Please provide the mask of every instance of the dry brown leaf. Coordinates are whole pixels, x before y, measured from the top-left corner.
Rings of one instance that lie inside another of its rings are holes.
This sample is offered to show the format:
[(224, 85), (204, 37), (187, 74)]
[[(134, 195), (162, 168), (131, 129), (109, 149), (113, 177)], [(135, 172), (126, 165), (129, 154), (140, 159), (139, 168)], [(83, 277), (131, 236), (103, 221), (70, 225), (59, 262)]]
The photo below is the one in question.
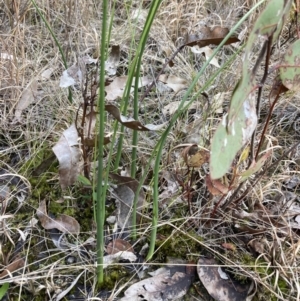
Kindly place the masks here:
[(80, 165), (81, 153), (78, 142), (78, 134), (76, 128), (73, 123), (67, 130), (65, 130), (57, 143), (52, 149), (58, 159), (59, 163), (59, 172), (60, 184), (62, 189), (66, 189), (68, 186), (73, 184), (76, 180), (80, 172)]
[(20, 98), (16, 106), (15, 112), (15, 116), (13, 122), (20, 122), (21, 120), (21, 115), (24, 109), (26, 109), (30, 104), (34, 103), (37, 99), (38, 93), (37, 89), (38, 87), (38, 83), (36, 79), (32, 81), (22, 93)]
[(223, 184), (222, 183), (220, 180), (212, 180), (210, 176), (211, 175), (207, 175), (205, 179), (205, 181), (207, 188), (211, 194), (215, 196), (218, 195), (225, 195), (227, 194), (229, 190), (228, 187)]
[[(229, 32), (229, 29), (218, 26), (217, 26), (212, 29), (207, 27), (202, 27), (199, 32), (198, 34), (192, 35), (187, 35), (185, 41), (184, 45), (186, 46), (190, 46), (191, 47), (197, 45), (200, 47), (204, 47), (210, 45), (219, 45), (224, 38)], [(226, 41), (225, 45), (227, 45), (233, 43), (239, 42), (239, 40), (236, 36), (232, 36)]]
[(113, 117), (126, 127), (134, 130), (143, 131), (152, 131), (159, 130), (164, 127), (165, 124), (155, 125), (151, 124), (143, 125), (138, 121), (137, 121), (132, 118), (128, 118), (122, 115), (121, 115), (119, 110), (116, 106), (112, 105), (105, 105), (105, 110), (111, 114), (113, 115)]
[(80, 232), (80, 226), (76, 219), (73, 218), (73, 217), (62, 214), (60, 215), (56, 218), (50, 218), (47, 213), (46, 202), (44, 199), (40, 204), (38, 209), (37, 210), (37, 215), (43, 227), (44, 228), (48, 230), (51, 229), (57, 229), (62, 232), (64, 233), (68, 233), (79, 234)]
[(13, 261), (13, 262), (6, 266), (2, 272), (0, 274), (0, 279), (1, 279), (7, 276), (11, 273), (12, 273), (17, 270), (25, 266), (25, 262), (22, 258), (18, 258)]
[(123, 252), (126, 251), (134, 253), (134, 251), (130, 243), (122, 239), (116, 239), (114, 240), (108, 244), (106, 248), (106, 252), (109, 254), (115, 254), (119, 252)]

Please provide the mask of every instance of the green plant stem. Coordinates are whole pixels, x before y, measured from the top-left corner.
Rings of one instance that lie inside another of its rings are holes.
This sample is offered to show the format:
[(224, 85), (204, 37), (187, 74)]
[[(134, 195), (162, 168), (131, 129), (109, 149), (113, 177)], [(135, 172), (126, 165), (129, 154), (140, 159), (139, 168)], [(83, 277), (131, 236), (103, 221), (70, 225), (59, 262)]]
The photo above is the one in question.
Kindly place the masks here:
[(103, 175), (104, 171), (103, 158), (104, 145), (103, 147), (104, 135), (105, 113), (105, 71), (106, 49), (107, 20), (108, 0), (103, 0), (102, 7), (102, 13), (103, 17), (102, 22), (101, 43), (100, 54), (101, 52), (100, 65), (100, 73), (99, 90), (98, 103), (99, 125), (98, 157), (97, 189), (96, 219), (97, 225), (97, 273), (98, 283), (102, 285), (104, 278), (103, 267), (104, 245), (104, 231), (105, 213), (105, 209), (106, 193), (107, 183), (103, 183)]
[[(50, 25), (45, 18), (43, 14), (37, 5), (35, 1), (36, 0), (31, 0), (31, 2), (34, 6), (36, 10), (46, 26), (54, 40), (58, 48), (62, 58), (65, 69), (68, 69), (67, 61), (61, 46), (52, 29)], [(70, 102), (71, 104), (72, 102), (72, 92), (71, 87), (69, 87), (68, 92), (68, 98)]]

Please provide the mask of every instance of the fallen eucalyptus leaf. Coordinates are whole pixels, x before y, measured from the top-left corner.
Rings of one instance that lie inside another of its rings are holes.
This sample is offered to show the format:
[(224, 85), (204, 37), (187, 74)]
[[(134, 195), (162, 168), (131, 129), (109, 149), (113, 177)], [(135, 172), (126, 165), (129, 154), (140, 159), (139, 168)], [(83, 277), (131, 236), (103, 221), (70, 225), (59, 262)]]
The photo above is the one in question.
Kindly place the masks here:
[(76, 180), (80, 172), (80, 166), (81, 152), (79, 146), (77, 129), (73, 123), (67, 130), (65, 130), (57, 143), (52, 149), (56, 156), (59, 162), (59, 174), (60, 184), (62, 189), (66, 189), (68, 186), (73, 184)]

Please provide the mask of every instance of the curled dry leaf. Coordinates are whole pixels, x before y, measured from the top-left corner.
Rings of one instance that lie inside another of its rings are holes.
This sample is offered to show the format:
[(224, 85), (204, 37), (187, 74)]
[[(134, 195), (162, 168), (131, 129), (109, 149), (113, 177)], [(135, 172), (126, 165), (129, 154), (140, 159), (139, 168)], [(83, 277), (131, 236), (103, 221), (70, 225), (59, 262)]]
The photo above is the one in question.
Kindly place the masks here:
[(60, 183), (62, 190), (73, 184), (76, 180), (80, 172), (80, 165), (81, 153), (78, 142), (78, 136), (77, 129), (73, 123), (67, 130), (65, 130), (57, 143), (52, 149), (56, 156), (59, 162), (59, 171)]
[(14, 119), (13, 122), (20, 122), (21, 120), (21, 115), (24, 109), (26, 109), (30, 104), (34, 103), (37, 99), (38, 94), (37, 87), (38, 89), (38, 84), (37, 80), (33, 80), (22, 93), (20, 98), (16, 106)]
[(215, 196), (218, 195), (225, 195), (227, 194), (229, 190), (228, 187), (223, 184), (222, 183), (220, 180), (212, 180), (210, 176), (211, 175), (207, 175), (205, 179), (205, 181), (207, 188), (211, 194)]
[(252, 289), (253, 284), (242, 284), (233, 279), (229, 278), (228, 274), (225, 274), (223, 270), (220, 270), (220, 267), (217, 267), (217, 263), (214, 259), (200, 258), (198, 262), (197, 269), (198, 274), (200, 279), (202, 283), (205, 287), (210, 295), (212, 297), (216, 300), (221, 301), (251, 301), (249, 294)]
[(119, 252), (123, 252), (126, 251), (134, 253), (134, 251), (130, 243), (122, 239), (115, 239), (108, 244), (106, 248), (106, 252), (109, 254), (115, 254)]
[[(201, 28), (198, 34), (192, 35), (187, 35), (185, 41), (184, 45), (186, 46), (190, 46), (190, 47), (198, 45), (200, 47), (204, 47), (210, 45), (219, 45), (227, 34), (229, 33), (229, 29), (218, 26), (217, 26), (213, 28), (203, 27)], [(239, 42), (239, 40), (236, 36), (232, 36), (226, 41), (225, 45), (227, 45), (233, 43)]]
[(46, 201), (44, 199), (40, 204), (38, 209), (37, 210), (37, 215), (43, 227), (44, 228), (48, 230), (51, 229), (57, 229), (62, 232), (64, 233), (68, 233), (79, 234), (80, 232), (80, 226), (76, 219), (72, 217), (62, 214), (60, 215), (56, 218), (50, 218), (47, 213), (46, 205)]
[(164, 74), (160, 75), (158, 79), (171, 89), (176, 93), (177, 93), (183, 89), (187, 88), (187, 81), (179, 77), (173, 75)]
[(107, 61), (105, 63), (105, 70), (109, 76), (112, 76), (116, 74), (117, 68), (119, 64), (120, 58), (120, 46), (118, 45), (113, 45)]
[(132, 118), (128, 118), (122, 115), (121, 115), (119, 110), (116, 106), (112, 105), (105, 105), (105, 110), (111, 114), (113, 115), (113, 117), (126, 127), (134, 130), (143, 131), (152, 131), (159, 130), (164, 127), (165, 124), (157, 125), (150, 124), (146, 125), (142, 125), (139, 121), (137, 121)]
[[(118, 212), (118, 223), (119, 227), (124, 228), (130, 227), (132, 224), (132, 210), (131, 210), (137, 189), (139, 184), (138, 181), (130, 177), (126, 177), (116, 174), (110, 173), (110, 178), (114, 179), (119, 184), (114, 190), (118, 198), (117, 202)], [(141, 211), (145, 204), (145, 200), (144, 191), (140, 190), (138, 199), (137, 208), (137, 213)], [(137, 221), (141, 217), (137, 214)]]

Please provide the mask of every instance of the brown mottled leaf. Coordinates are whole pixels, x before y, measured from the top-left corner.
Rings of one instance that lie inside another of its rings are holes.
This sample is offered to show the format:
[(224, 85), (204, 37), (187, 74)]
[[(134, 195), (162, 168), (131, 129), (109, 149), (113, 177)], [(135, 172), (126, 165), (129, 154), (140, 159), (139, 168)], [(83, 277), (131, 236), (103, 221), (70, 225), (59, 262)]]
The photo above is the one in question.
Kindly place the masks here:
[(124, 297), (119, 300), (121, 301), (145, 300), (150, 301), (161, 301), (176, 300), (184, 296), (188, 290), (192, 283), (194, 277), (193, 273), (185, 273), (185, 267), (178, 266), (173, 268), (161, 268), (154, 272), (156, 273), (151, 273), (152, 277), (142, 280), (130, 286), (124, 293)]
[(250, 301), (251, 299), (249, 295), (250, 290), (252, 290), (252, 283), (248, 284), (243, 284), (238, 282), (234, 279), (231, 279), (227, 273), (224, 272), (222, 268), (217, 266), (217, 262), (213, 259), (204, 258), (200, 258), (197, 265), (197, 271), (200, 279), (202, 283), (205, 287), (210, 295), (212, 297), (216, 300), (221, 301)]

